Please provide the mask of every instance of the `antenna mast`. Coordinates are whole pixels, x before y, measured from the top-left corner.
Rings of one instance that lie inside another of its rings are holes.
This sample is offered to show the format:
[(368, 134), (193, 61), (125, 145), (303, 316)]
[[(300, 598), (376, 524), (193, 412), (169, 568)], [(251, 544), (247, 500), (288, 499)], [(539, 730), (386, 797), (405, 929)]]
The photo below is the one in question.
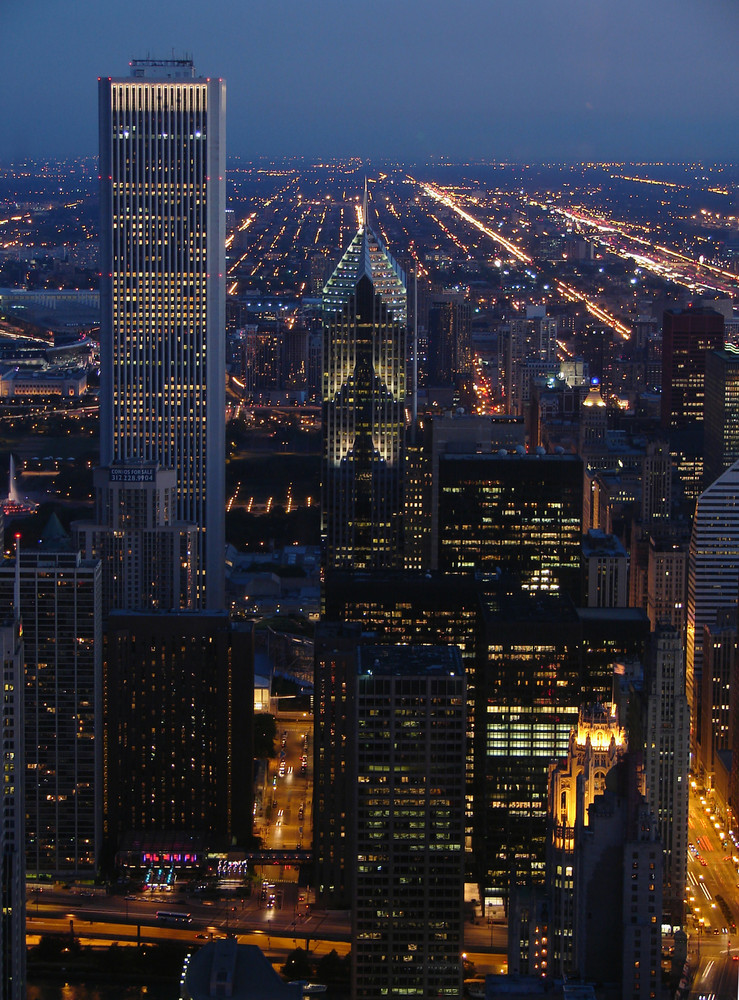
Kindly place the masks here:
[(416, 440), (416, 432), (418, 416), (418, 308), (418, 266), (414, 266), (414, 315), (413, 338), (413, 393), (412, 416), (412, 436), (414, 444)]
[(16, 533), (14, 537), (15, 541), (15, 564), (14, 587), (14, 618), (17, 624), (20, 620), (20, 543), (21, 537), (20, 533)]

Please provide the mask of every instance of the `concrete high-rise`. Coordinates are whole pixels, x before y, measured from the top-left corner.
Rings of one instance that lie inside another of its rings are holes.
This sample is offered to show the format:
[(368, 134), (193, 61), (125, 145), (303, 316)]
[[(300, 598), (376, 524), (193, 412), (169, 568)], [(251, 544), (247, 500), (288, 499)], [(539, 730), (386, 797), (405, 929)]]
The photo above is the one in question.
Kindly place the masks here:
[(465, 745), (466, 714), (464, 672), (458, 650), (453, 647), (369, 646), (360, 649), (355, 707), (356, 753), (353, 763), (355, 793), (352, 814), (356, 825), (355, 894), (353, 909), (352, 950), (353, 996), (360, 1000), (375, 1000), (378, 996), (461, 997), (462, 903), (464, 843)]
[(527, 455), (521, 447), (515, 454), (448, 453), (440, 456), (438, 463), (438, 510), (431, 511), (438, 524), (432, 524), (432, 567), (451, 572), (506, 572), (519, 575), (524, 589), (534, 591), (566, 591), (579, 603), (581, 588), (580, 564), (582, 537), (583, 462), (574, 455)]
[(650, 533), (661, 533), (668, 529), (672, 512), (672, 464), (668, 445), (663, 441), (652, 441), (647, 444), (642, 463), (641, 522)]
[(113, 611), (108, 622), (105, 706), (108, 733), (105, 750), (106, 833), (111, 843), (127, 832), (203, 832), (219, 843), (242, 844), (251, 832), (252, 808), (253, 655), (250, 623), (230, 623), (227, 612), (156, 612), (148, 614)]
[(607, 535), (596, 529), (591, 529), (583, 536), (582, 551), (583, 595), (585, 605), (589, 607), (627, 607), (627, 598), (628, 556), (616, 535)]
[(458, 293), (440, 293), (432, 296), (429, 304), (428, 321), (428, 365), (427, 380), (431, 386), (453, 385), (458, 377), (471, 372), (470, 328), (471, 324), (471, 303)]
[(647, 676), (647, 710), (644, 758), (646, 782), (646, 797), (651, 811), (655, 816), (664, 851), (663, 879), (663, 899), (666, 912), (670, 913), (673, 925), (682, 923), (687, 872), (688, 824), (689, 717), (688, 704), (685, 695), (685, 656), (681, 633), (670, 626), (659, 626), (653, 636)]
[(704, 468), (704, 418), (706, 358), (709, 352), (723, 347), (725, 323), (724, 315), (712, 309), (698, 306), (682, 310), (669, 310), (664, 313), (662, 343), (661, 400), (661, 423), (664, 430), (669, 431), (670, 449), (679, 484), (686, 499), (696, 500), (705, 483)]
[(734, 747), (734, 728), (731, 710), (731, 693), (737, 677), (737, 608), (723, 608), (717, 613), (715, 623), (703, 626), (703, 669), (701, 699), (702, 712), (701, 727), (700, 762), (706, 776), (706, 787), (714, 787), (717, 751), (730, 750)]
[[(170, 522), (196, 526), (196, 552), (192, 554), (195, 608), (220, 609), (224, 604), (225, 373), (225, 82), (197, 77), (190, 59), (133, 60), (130, 77), (99, 81), (101, 236), (101, 466), (109, 471), (110, 482), (131, 484), (134, 494), (125, 505), (137, 527), (144, 515), (139, 506), (162, 503), (157, 481), (164, 469), (176, 471), (176, 499)], [(149, 591), (147, 559), (141, 558), (141, 593)], [(138, 572), (135, 560), (120, 571)]]
[(601, 394), (600, 385), (598, 379), (593, 379), (587, 395), (582, 402), (580, 412), (580, 420), (578, 432), (578, 453), (583, 459), (588, 467), (594, 467), (590, 461), (591, 457), (600, 456), (607, 451), (606, 438), (608, 427), (608, 416), (607, 405)]
[(550, 766), (549, 799), (549, 823), (546, 890), (519, 892), (512, 908), (511, 921), (518, 934), (509, 937), (509, 967), (542, 976), (609, 982), (623, 1000), (655, 1000), (660, 996), (661, 980), (662, 853), (657, 822), (640, 790), (643, 776), (638, 766), (638, 756), (625, 750), (624, 735), (615, 718), (606, 710), (601, 718), (593, 716), (590, 732), (583, 731), (582, 718), (570, 744), (568, 757)]
[(352, 784), (350, 764), (355, 737), (353, 708), (356, 690), (358, 648), (369, 639), (385, 644), (457, 646), (466, 672), (467, 697), (467, 847), (471, 850), (474, 761), (473, 755), (475, 667), (479, 617), (480, 583), (472, 578), (429, 572), (335, 573), (327, 580), (324, 621), (316, 628), (315, 645), (314, 813), (314, 857), (317, 900), (330, 908), (349, 909), (353, 899)]
[(367, 223), (366, 197), (363, 222), (323, 290), (324, 356), (323, 403), (322, 532), (326, 570), (402, 568), (403, 562), (403, 469), (405, 457), (406, 330), (406, 291), (404, 274)]
[(588, 810), (588, 826), (581, 811), (575, 829), (575, 863), (573, 875), (576, 887), (572, 927), (576, 973), (580, 979), (620, 983), (622, 1000), (642, 997), (657, 1000), (661, 994), (661, 934), (663, 857), (658, 823), (639, 790), (640, 776), (632, 759), (627, 755), (608, 772), (604, 793), (595, 796)]
[(707, 351), (723, 348), (724, 332), (724, 317), (712, 309), (696, 307), (684, 310), (668, 310), (664, 313), (662, 337), (662, 367), (661, 422), (665, 430), (689, 426), (704, 420), (704, 398), (706, 359)]
[(358, 625), (324, 621), (317, 627), (315, 637), (314, 819), (314, 838), (315, 880), (317, 899), (321, 904), (334, 908), (349, 908), (355, 895), (353, 887), (355, 849), (353, 835), (351, 804), (353, 793), (351, 762), (353, 741), (355, 736), (354, 717), (358, 649), (362, 641), (362, 628)]
[(95, 520), (91, 522), (76, 522), (74, 526), (76, 547), (102, 563), (102, 611), (104, 621), (112, 609), (152, 609), (193, 608), (196, 600), (197, 530), (196, 525), (176, 522), (178, 488), (176, 470), (127, 464), (123, 467), (99, 468), (94, 473), (96, 500)]
[(680, 636), (684, 636), (686, 617), (686, 602), (688, 557), (687, 544), (678, 541), (660, 540), (650, 537), (648, 544), (648, 556), (646, 580), (646, 608), (652, 631), (656, 629), (658, 625), (667, 623), (673, 626)]
[(448, 410), (440, 414), (426, 415), (419, 419), (414, 441), (409, 445), (406, 484), (405, 556), (407, 569), (438, 569), (440, 463), (447, 454), (489, 455), (502, 450), (507, 451), (525, 447), (525, 430), (523, 417), (468, 414)]
[(639, 487), (641, 494), (640, 517), (632, 522), (630, 535), (629, 604), (633, 607), (641, 607), (648, 611), (653, 628), (665, 618), (678, 627), (681, 618), (684, 627), (685, 609), (685, 567), (680, 567), (680, 552), (684, 552), (683, 559), (687, 559), (687, 539), (684, 524), (673, 519), (673, 468), (669, 445), (666, 440), (648, 440), (641, 462), (641, 473)]
[(523, 378), (523, 369), (527, 359), (534, 359), (544, 363), (553, 362), (556, 358), (557, 319), (553, 317), (546, 317), (544, 307), (527, 307), (525, 317), (520, 316), (513, 318), (499, 332), (498, 363), (499, 377), (505, 400), (506, 412), (514, 414), (521, 413), (524, 393)]
[(23, 646), (19, 619), (16, 612), (0, 622), (0, 659), (2, 663), (3, 696), (0, 700), (0, 749), (3, 779), (0, 789), (0, 1000), (25, 1000), (26, 991), (25, 860), (24, 809), (24, 691)]
[[(77, 552), (21, 552), (18, 570), (20, 606), (23, 625), (25, 682), (25, 835), (28, 873), (68, 879), (93, 876), (97, 871), (102, 843), (103, 680), (102, 667), (101, 577), (100, 561), (82, 560)], [(0, 609), (8, 615), (15, 603), (16, 560), (0, 562)]]

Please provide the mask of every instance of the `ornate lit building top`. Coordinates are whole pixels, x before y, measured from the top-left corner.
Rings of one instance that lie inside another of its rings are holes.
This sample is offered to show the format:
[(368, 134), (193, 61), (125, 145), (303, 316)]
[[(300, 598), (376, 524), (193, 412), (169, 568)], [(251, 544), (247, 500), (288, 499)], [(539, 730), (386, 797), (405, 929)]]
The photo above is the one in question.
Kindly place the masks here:
[(582, 405), (586, 407), (593, 407), (606, 408), (606, 403), (602, 397), (600, 389), (600, 383), (596, 380), (592, 380), (590, 388), (587, 395), (583, 401)]
[(324, 342), (323, 409), (322, 532), (326, 569), (389, 569), (402, 567), (403, 464), (405, 447), (406, 343), (406, 292), (403, 272), (367, 223), (366, 193), (360, 228), (324, 288), (323, 301)]
[[(341, 310), (355, 291), (362, 276), (368, 277), (375, 290), (396, 321), (405, 324), (407, 319), (405, 274), (376, 235), (365, 222), (359, 229), (323, 290), (323, 312)], [(365, 204), (364, 215), (365, 220), (367, 210)]]
[(599, 704), (581, 707), (579, 715), (577, 729), (573, 730), (577, 750), (585, 750), (589, 743), (591, 748), (598, 751), (609, 750), (613, 741), (616, 747), (625, 747), (625, 730), (619, 725), (615, 705), (608, 707)]
[[(627, 749), (625, 731), (619, 724), (615, 708), (598, 704), (581, 707), (577, 725), (571, 732), (568, 756), (550, 765), (549, 794), (549, 812), (556, 846), (564, 847), (571, 840), (580, 809), (583, 824), (588, 825), (588, 808), (595, 795), (604, 792), (606, 775)], [(579, 779), (583, 782), (578, 790)]]

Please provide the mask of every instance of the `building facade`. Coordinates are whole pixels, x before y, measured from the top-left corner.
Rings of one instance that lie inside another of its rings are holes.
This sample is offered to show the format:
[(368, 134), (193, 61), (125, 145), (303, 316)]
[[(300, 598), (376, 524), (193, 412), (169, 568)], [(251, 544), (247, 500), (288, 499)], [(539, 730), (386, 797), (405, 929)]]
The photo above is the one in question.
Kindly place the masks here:
[(626, 607), (628, 592), (628, 558), (625, 550), (615, 535), (607, 535), (596, 529), (592, 529), (583, 537), (582, 550), (583, 590), (584, 603), (589, 607)]
[(667, 310), (663, 315), (662, 349), (661, 422), (663, 429), (679, 428), (702, 422), (704, 418), (704, 405), (706, 352), (722, 348), (724, 339), (724, 316), (709, 308), (696, 307), (683, 310)]
[(102, 605), (104, 622), (112, 609), (154, 609), (194, 608), (196, 602), (197, 562), (197, 529), (194, 524), (178, 523), (176, 519), (178, 489), (175, 470), (129, 462), (95, 470), (94, 479), (96, 498), (95, 521), (74, 523), (75, 545), (91, 558), (100, 560), (102, 565)]
[[(481, 584), (472, 577), (434, 572), (389, 572), (360, 574), (338, 573), (327, 580), (325, 602), (326, 625), (351, 622), (361, 626), (362, 632), (374, 635), (376, 642), (404, 644), (453, 645), (460, 650), (466, 674), (468, 726), (467, 741), (467, 762), (466, 845), (469, 852), (472, 848), (475, 761), (476, 687), (478, 680), (478, 663), (479, 625), (481, 618)], [(342, 752), (343, 740), (337, 737), (333, 743), (330, 727), (316, 731), (316, 754), (320, 745), (324, 745), (329, 758)], [(321, 683), (322, 696), (331, 689), (321, 678), (322, 660), (316, 656), (316, 691)], [(320, 706), (316, 704), (316, 725), (320, 718)], [(325, 821), (331, 830), (330, 813)], [(341, 698), (338, 687), (336, 697)]]
[(673, 471), (669, 447), (665, 441), (648, 442), (642, 462), (641, 524), (652, 533), (659, 535), (668, 529), (672, 511), (672, 479)]
[(315, 880), (317, 900), (326, 907), (348, 909), (355, 894), (353, 885), (355, 849), (351, 807), (353, 792), (354, 703), (356, 687), (358, 649), (362, 641), (362, 628), (356, 624), (323, 622), (316, 628), (314, 654), (314, 686), (315, 698), (314, 727), (313, 850), (316, 873)]
[(643, 657), (648, 637), (648, 622), (643, 612), (625, 608), (574, 608), (567, 595), (523, 593), (516, 595), (490, 592), (482, 596), (483, 616), (476, 674), (474, 743), (475, 811), (473, 846), (476, 875), (487, 904), (502, 905), (514, 883), (544, 883), (547, 821), (548, 772), (550, 761), (567, 755), (571, 729), (577, 724), (581, 704), (608, 701), (612, 692), (614, 663)]
[(546, 317), (543, 307), (534, 307), (526, 308), (526, 315), (513, 318), (499, 330), (498, 363), (499, 381), (503, 393), (506, 412), (512, 414), (521, 414), (524, 398), (524, 368), (527, 360), (534, 360), (546, 364), (556, 361), (556, 341), (558, 325), (556, 317)]
[[(84, 560), (75, 552), (21, 552), (19, 573), (20, 609), (23, 625), (25, 676), (25, 737), (26, 861), (28, 873), (66, 878), (91, 877), (96, 871), (102, 845), (102, 793), (103, 699), (101, 591), (101, 567), (98, 561)], [(0, 605), (7, 614), (15, 603), (15, 560), (7, 560), (0, 564)]]
[(707, 776), (709, 787), (713, 784), (717, 751), (734, 749), (734, 729), (731, 708), (731, 689), (736, 682), (737, 662), (737, 609), (723, 608), (717, 613), (715, 622), (703, 627), (703, 670), (701, 700), (702, 710), (700, 756), (701, 765)]
[(599, 468), (601, 463), (596, 462), (607, 452), (606, 441), (608, 426), (608, 416), (607, 405), (601, 394), (599, 379), (595, 378), (591, 380), (591, 386), (586, 397), (582, 400), (578, 432), (578, 453), (583, 459), (589, 468)]
[(686, 693), (692, 716), (693, 742), (700, 743), (701, 685), (703, 662), (703, 626), (713, 624), (717, 612), (722, 608), (736, 607), (739, 579), (739, 461), (737, 461), (704, 491), (697, 501), (690, 542), (688, 561)]
[(423, 417), (419, 422), (419, 440), (424, 489), (419, 498), (418, 516), (407, 525), (410, 533), (423, 539), (423, 559), (418, 568), (437, 570), (439, 566), (439, 531), (443, 523), (440, 519), (440, 464), (446, 455), (456, 454), (477, 455), (491, 455), (500, 451), (514, 451), (525, 446), (525, 430), (523, 418), (500, 415), (459, 414), (450, 410), (443, 413)]
[(129, 78), (99, 80), (101, 239), (101, 466), (105, 468), (135, 466), (175, 471), (177, 491), (173, 521), (196, 526), (195, 605), (198, 609), (224, 607), (225, 485), (225, 81), (195, 77), (192, 60), (146, 60), (133, 60)]
[(0, 705), (0, 752), (2, 756), (3, 781), (0, 792), (0, 1000), (24, 1000), (26, 993), (26, 889), (24, 815), (24, 791), (25, 779), (23, 646), (19, 617), (11, 615), (0, 624), (0, 656), (2, 663), (3, 695)]
[(231, 624), (226, 612), (153, 612), (148, 614), (113, 611), (110, 616), (107, 633), (106, 693), (105, 802), (106, 835), (114, 843), (125, 833), (143, 831), (193, 831), (209, 835), (211, 843), (244, 843), (252, 824), (253, 651), (250, 625)]
[(438, 568), (450, 572), (514, 573), (519, 577), (524, 588), (531, 591), (566, 592), (579, 604), (581, 587), (580, 565), (582, 536), (582, 498), (583, 462), (574, 455), (517, 454), (443, 454), (438, 461)]
[(477, 713), (481, 723), (475, 730), (475, 815), (473, 848), (486, 905), (502, 905), (512, 884), (544, 882), (548, 762), (566, 754), (572, 727), (576, 724), (581, 701), (580, 674), (580, 627), (574, 607), (563, 595), (501, 597), (485, 596), (484, 625), (485, 646), (477, 654), (486, 661), (478, 667)]
[(429, 303), (428, 320), (428, 340), (427, 383), (433, 386), (453, 385), (460, 376), (469, 375), (471, 368), (470, 330), (471, 326), (471, 303), (460, 294), (444, 293), (431, 296)]
[(660, 540), (650, 536), (648, 543), (646, 583), (646, 608), (652, 630), (656, 629), (659, 624), (667, 623), (677, 630), (679, 635), (684, 636), (686, 619), (688, 555), (687, 545), (678, 541)]
[(739, 348), (730, 343), (721, 350), (709, 351), (706, 356), (705, 367), (704, 434), (704, 486), (709, 486), (731, 465), (739, 459)]
[(355, 898), (353, 909), (352, 948), (353, 996), (360, 1000), (402, 995), (460, 997), (462, 986), (465, 757), (464, 744), (466, 721), (464, 672), (458, 651), (452, 647), (365, 646), (360, 651), (355, 705), (356, 745), (354, 812), (356, 825)]
[(684, 648), (681, 632), (669, 626), (659, 626), (653, 636), (646, 679), (647, 707), (644, 759), (647, 803), (656, 820), (663, 849), (663, 903), (673, 925), (682, 925), (687, 874), (688, 840), (688, 796), (690, 733), (688, 703), (685, 695)]
[(75, 398), (83, 395), (87, 387), (87, 372), (83, 369), (71, 370), (67, 368), (42, 370), (22, 369), (17, 365), (0, 373), (0, 397), (4, 398), (60, 395), (66, 398)]
[(639, 789), (641, 777), (628, 755), (609, 772), (604, 793), (595, 797), (589, 808), (587, 828), (582, 823), (576, 833), (576, 870), (574, 874), (578, 889), (573, 922), (575, 966), (582, 980), (620, 982), (622, 1000), (657, 1000), (661, 995), (662, 846), (657, 822)]
[(549, 766), (548, 817), (546, 872), (546, 893), (549, 905), (548, 910), (549, 950), (539, 958), (547, 974), (556, 977), (570, 977), (576, 973), (575, 942), (573, 935), (577, 896), (575, 878), (575, 835), (578, 824), (585, 828), (588, 824), (588, 810), (595, 797), (605, 791), (607, 775), (626, 751), (626, 737), (615, 710), (601, 705), (594, 705), (580, 710), (577, 726), (571, 731), (568, 755)]

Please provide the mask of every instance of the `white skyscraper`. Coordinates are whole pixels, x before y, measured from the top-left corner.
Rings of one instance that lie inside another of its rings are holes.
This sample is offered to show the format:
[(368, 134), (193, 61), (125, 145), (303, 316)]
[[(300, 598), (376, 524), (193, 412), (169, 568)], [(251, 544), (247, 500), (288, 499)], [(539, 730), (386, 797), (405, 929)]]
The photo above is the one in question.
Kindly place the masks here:
[[(167, 529), (179, 525), (186, 540), (189, 526), (196, 526), (195, 551), (185, 554), (193, 570), (194, 592), (180, 598), (180, 604), (212, 609), (224, 606), (225, 373), (225, 81), (195, 77), (191, 59), (148, 60), (133, 60), (130, 78), (99, 80), (101, 208), (101, 466), (109, 471), (111, 483), (131, 485), (127, 517), (114, 530), (150, 528), (150, 509), (160, 507), (163, 471), (176, 472), (176, 504), (165, 520), (155, 514), (154, 522)], [(145, 552), (119, 572), (142, 573), (141, 585), (121, 589), (146, 594), (151, 591), (150, 561)], [(176, 540), (167, 551), (179, 552)], [(142, 543), (132, 534), (132, 548)]]
[(739, 578), (739, 461), (737, 461), (702, 493), (697, 501), (690, 544), (688, 566), (686, 695), (692, 714), (693, 741), (699, 740), (700, 698), (703, 658), (703, 626), (714, 624), (719, 608), (736, 607)]

